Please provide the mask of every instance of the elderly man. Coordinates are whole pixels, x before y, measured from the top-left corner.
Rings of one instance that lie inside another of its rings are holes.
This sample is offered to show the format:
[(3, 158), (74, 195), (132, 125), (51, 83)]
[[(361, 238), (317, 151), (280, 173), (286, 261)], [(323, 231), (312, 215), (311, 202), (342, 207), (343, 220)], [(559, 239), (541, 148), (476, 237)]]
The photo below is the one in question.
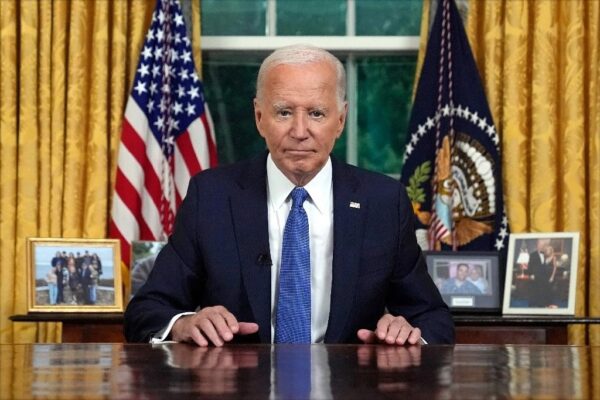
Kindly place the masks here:
[(228, 342), (297, 343), (324, 343), (380, 342), (399, 345), (420, 343), (421, 338), (430, 343), (453, 343), (454, 328), (451, 316), (427, 272), (425, 263), (415, 238), (412, 209), (404, 187), (394, 179), (347, 165), (329, 156), (343, 130), (348, 106), (345, 100), (345, 71), (339, 60), (322, 49), (298, 45), (277, 50), (264, 60), (258, 75), (254, 112), (257, 129), (266, 142), (268, 152), (254, 159), (200, 173), (191, 180), (186, 198), (179, 211), (173, 234), (159, 255), (149, 279), (130, 303), (125, 314), (125, 335), (129, 341), (170, 340), (220, 346)]

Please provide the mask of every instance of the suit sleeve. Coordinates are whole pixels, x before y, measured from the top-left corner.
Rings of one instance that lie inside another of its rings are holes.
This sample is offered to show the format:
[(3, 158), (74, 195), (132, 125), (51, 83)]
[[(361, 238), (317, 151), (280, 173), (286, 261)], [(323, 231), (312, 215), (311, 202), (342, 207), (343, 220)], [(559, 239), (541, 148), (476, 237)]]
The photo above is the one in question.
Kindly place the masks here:
[(436, 286), (428, 273), (426, 264), (420, 248), (416, 240), (413, 215), (410, 201), (403, 186), (400, 186), (399, 195), (399, 213), (400, 219), (397, 264), (392, 275), (390, 286), (386, 300), (386, 306), (391, 314), (404, 316), (412, 325), (420, 328), (424, 339), (431, 344), (454, 343), (455, 337), (453, 319)]
[(168, 242), (158, 255), (153, 268), (146, 282), (131, 300), (126, 310), (124, 320), (124, 332), (127, 342), (147, 342), (167, 325), (173, 316), (180, 313), (193, 311), (200, 304), (201, 294), (205, 279), (200, 249), (197, 243), (197, 203), (198, 199), (197, 180), (192, 178), (189, 186), (188, 193), (178, 212), (173, 233), (170, 237)]

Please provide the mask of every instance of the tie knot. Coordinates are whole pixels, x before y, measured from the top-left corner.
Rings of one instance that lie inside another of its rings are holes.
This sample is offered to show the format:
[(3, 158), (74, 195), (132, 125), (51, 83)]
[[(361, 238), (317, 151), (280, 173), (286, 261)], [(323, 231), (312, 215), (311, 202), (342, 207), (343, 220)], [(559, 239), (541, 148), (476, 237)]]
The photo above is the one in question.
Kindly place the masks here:
[(292, 190), (291, 194), (292, 200), (292, 208), (296, 208), (301, 207), (308, 196), (308, 192), (302, 187), (297, 187)]

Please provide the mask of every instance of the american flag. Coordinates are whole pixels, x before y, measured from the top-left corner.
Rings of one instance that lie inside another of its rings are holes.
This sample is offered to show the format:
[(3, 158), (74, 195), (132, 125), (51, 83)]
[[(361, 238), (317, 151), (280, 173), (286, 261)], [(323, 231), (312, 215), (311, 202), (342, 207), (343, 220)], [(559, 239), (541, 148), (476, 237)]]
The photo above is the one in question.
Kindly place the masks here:
[(179, 0), (158, 0), (140, 57), (136, 74), (126, 108), (123, 122), (116, 180), (109, 231), (110, 236), (120, 239), (122, 262), (129, 267), (130, 247), (132, 240), (164, 240), (171, 232), (177, 209), (186, 193), (190, 177), (202, 170), (217, 164), (214, 130), (205, 99), (202, 84), (195, 70), (190, 39), (187, 34)]

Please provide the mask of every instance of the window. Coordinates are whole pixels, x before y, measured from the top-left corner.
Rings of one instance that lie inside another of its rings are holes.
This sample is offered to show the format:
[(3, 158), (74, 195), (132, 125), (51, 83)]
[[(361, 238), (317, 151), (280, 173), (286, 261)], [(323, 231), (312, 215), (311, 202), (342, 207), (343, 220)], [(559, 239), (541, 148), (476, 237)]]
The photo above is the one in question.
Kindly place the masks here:
[(202, 0), (202, 25), (203, 75), (205, 88), (216, 130), (220, 164), (227, 164), (256, 154), (266, 147), (255, 129), (252, 105), (256, 75), (262, 59), (271, 51), (282, 46), (295, 43), (309, 43), (327, 49), (340, 58), (345, 65), (347, 73), (349, 111), (345, 131), (334, 147), (334, 156), (353, 164), (392, 175), (399, 176), (406, 137), (419, 40), (422, 0)]

